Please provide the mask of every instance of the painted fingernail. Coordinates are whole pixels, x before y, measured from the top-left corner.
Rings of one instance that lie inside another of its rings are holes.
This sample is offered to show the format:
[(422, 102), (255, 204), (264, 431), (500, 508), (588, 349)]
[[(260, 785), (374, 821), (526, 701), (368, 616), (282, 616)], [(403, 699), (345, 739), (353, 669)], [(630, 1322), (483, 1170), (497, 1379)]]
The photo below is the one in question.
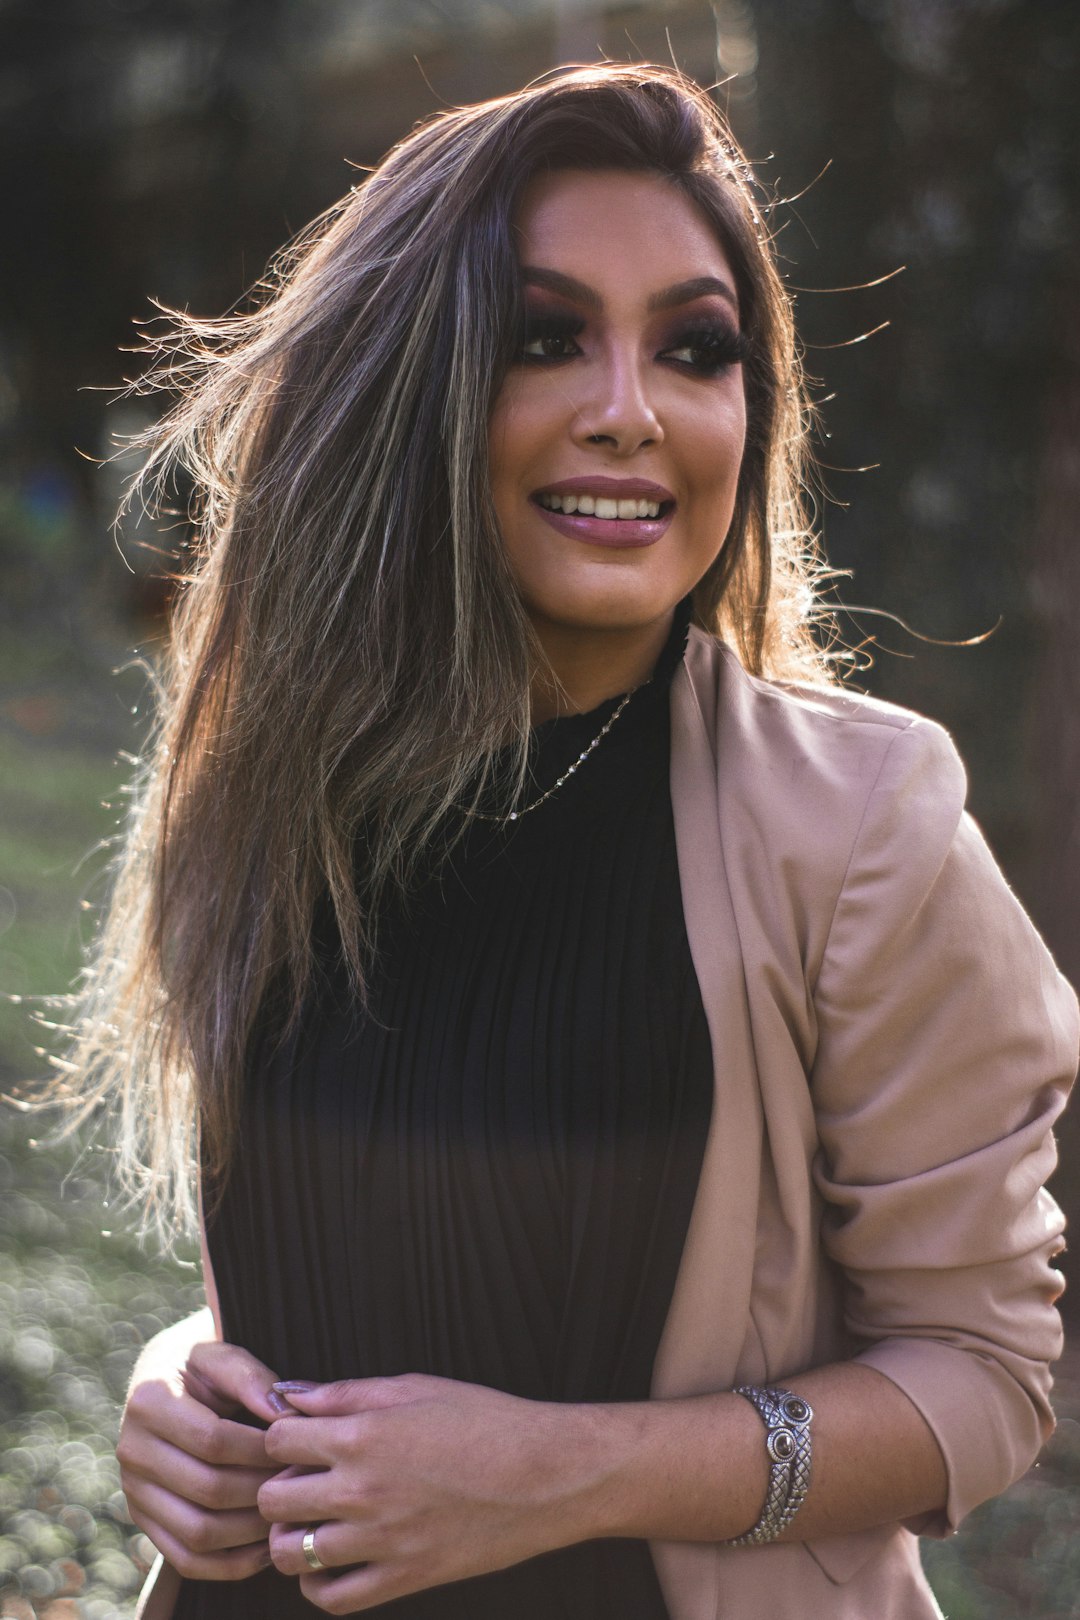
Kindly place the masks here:
[(278, 1415), (287, 1415), (296, 1411), (285, 1398), (274, 1389), (267, 1393), (267, 1401), (273, 1411)]
[(280, 1381), (271, 1386), (277, 1393), (286, 1395), (293, 1393), (301, 1394), (310, 1392), (319, 1387), (315, 1382), (296, 1380)]

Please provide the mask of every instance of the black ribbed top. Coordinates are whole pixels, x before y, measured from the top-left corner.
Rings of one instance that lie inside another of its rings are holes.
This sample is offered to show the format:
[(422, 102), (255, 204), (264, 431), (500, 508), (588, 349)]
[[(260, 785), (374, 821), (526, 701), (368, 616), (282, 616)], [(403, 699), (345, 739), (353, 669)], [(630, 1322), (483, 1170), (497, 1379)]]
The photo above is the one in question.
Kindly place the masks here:
[[(636, 692), (608, 735), (550, 801), (507, 827), (474, 820), (443, 871), (385, 917), (369, 1015), (359, 1008), (336, 967), (289, 1042), (255, 1041), (244, 1103), (239, 1158), (208, 1233), (227, 1339), (247, 1346), (282, 1376), (321, 1380), (416, 1371), (481, 1383), (540, 1400), (645, 1399), (696, 1190), (712, 1101), (712, 1049), (684, 928), (669, 790), (669, 680), (685, 649), (688, 613), (683, 609), (652, 681)], [(590, 1542), (490, 1575), (401, 1600), (378, 1611), (411, 1620), (663, 1620), (666, 1612), (645, 1542)], [(271, 1572), (238, 1586), (186, 1583), (179, 1618), (311, 1615), (296, 1586)], [(615, 699), (586, 714), (538, 726), (528, 803), (565, 771), (618, 705)]]

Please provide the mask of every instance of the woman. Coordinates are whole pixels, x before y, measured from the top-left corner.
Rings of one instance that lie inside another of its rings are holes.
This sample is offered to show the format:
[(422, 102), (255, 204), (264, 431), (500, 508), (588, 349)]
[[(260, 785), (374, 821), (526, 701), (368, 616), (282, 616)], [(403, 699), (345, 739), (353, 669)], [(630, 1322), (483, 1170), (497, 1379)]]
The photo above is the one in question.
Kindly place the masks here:
[(83, 1064), (123, 1094), (130, 1163), (148, 1163), (160, 1212), (184, 1203), (189, 1145), (198, 1127), (212, 1315), (161, 1334), (139, 1360), (118, 1451), (132, 1514), (165, 1556), (152, 1602), (181, 1617), (355, 1612), (393, 1602), (401, 1617), (933, 1616), (914, 1532), (940, 1534), (1026, 1469), (1048, 1431), (1061, 1218), (1039, 1186), (1052, 1164), (1051, 1128), (1077, 1064), (1076, 1005), (963, 811), (964, 774), (936, 726), (833, 686), (813, 636), (814, 557), (799, 496), (804, 414), (789, 313), (743, 162), (707, 97), (666, 69), (605, 67), (561, 73), (515, 96), (438, 117), (414, 133), (298, 246), (259, 311), (215, 327), (186, 322), (164, 380), (189, 389), (159, 437), (151, 467), (187, 466), (199, 489), (202, 544), (178, 612), (172, 685), (87, 1012)]

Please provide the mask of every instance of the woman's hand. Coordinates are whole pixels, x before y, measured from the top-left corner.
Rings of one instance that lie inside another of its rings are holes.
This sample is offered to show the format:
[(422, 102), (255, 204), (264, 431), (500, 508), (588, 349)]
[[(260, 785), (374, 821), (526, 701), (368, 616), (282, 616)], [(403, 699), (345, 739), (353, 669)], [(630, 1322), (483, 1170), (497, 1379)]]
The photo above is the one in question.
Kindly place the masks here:
[[(274, 1470), (266, 1455), (264, 1430), (233, 1419), (244, 1411), (267, 1423), (288, 1406), (273, 1390), (274, 1374), (245, 1350), (217, 1342), (192, 1342), (193, 1318), (150, 1340), (136, 1367), (123, 1416), (117, 1449), (122, 1483), (132, 1518), (181, 1576), (215, 1580), (244, 1579), (269, 1564), (268, 1525), (257, 1509), (257, 1492)], [(208, 1313), (202, 1313), (208, 1333), (214, 1330)]]
[[(305, 1387), (290, 1382), (277, 1387), (302, 1415), (278, 1418), (266, 1435), (266, 1454), (285, 1469), (261, 1487), (258, 1507), (273, 1524), (270, 1541), (274, 1564), (282, 1573), (298, 1576), (306, 1599), (332, 1614), (353, 1613), (421, 1589), (494, 1570), (593, 1535), (592, 1504), (599, 1480), (592, 1454), (590, 1408), (535, 1402), (478, 1386), (430, 1376), (411, 1375)], [(303, 1555), (304, 1533), (317, 1525), (316, 1552), (327, 1571), (312, 1573)]]

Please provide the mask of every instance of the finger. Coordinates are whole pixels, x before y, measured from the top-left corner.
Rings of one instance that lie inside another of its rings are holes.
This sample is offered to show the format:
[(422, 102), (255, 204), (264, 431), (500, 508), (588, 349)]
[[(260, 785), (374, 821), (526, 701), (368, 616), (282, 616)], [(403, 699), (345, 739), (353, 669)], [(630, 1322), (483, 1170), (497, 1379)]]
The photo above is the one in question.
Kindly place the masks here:
[(299, 1583), (302, 1594), (308, 1602), (327, 1613), (344, 1615), (370, 1609), (435, 1583), (435, 1581), (415, 1580), (399, 1572), (392, 1566), (370, 1563), (341, 1574), (308, 1572), (300, 1576)]
[(206, 1404), (220, 1416), (227, 1416), (237, 1405), (268, 1423), (289, 1405), (274, 1389), (276, 1375), (248, 1351), (238, 1346), (214, 1341), (194, 1345), (184, 1370), (184, 1382), (190, 1393)]
[(133, 1391), (126, 1406), (118, 1451), (123, 1462), (122, 1448), (139, 1429), (170, 1442), (180, 1450), (205, 1462), (221, 1466), (266, 1467), (266, 1454), (263, 1430), (219, 1417), (203, 1403), (190, 1396), (177, 1394), (157, 1380), (139, 1384)]
[(314, 1550), (321, 1563), (329, 1569), (356, 1566), (366, 1561), (366, 1551), (362, 1532), (356, 1525), (330, 1520), (314, 1526), (298, 1527), (292, 1524), (274, 1524), (271, 1528), (269, 1542), (273, 1563), (280, 1572), (287, 1575), (304, 1575), (312, 1570), (304, 1551), (304, 1537), (314, 1533)]
[(356, 1413), (348, 1413), (352, 1421), (346, 1428), (342, 1417), (319, 1418), (299, 1416), (280, 1418), (262, 1436), (267, 1459), (277, 1463), (313, 1467), (326, 1467), (348, 1450), (355, 1449), (362, 1425)]
[(399, 1376), (340, 1381), (321, 1384), (309, 1384), (303, 1381), (280, 1381), (273, 1386), (276, 1392), (284, 1396), (300, 1413), (324, 1416), (339, 1416), (367, 1409), (397, 1405), (417, 1397), (424, 1382), (436, 1382), (436, 1380), (425, 1380), (419, 1375), (406, 1374)]
[(288, 1469), (266, 1481), (259, 1491), (257, 1500), (259, 1512), (269, 1522), (306, 1526), (339, 1516), (341, 1505), (333, 1486), (334, 1477), (330, 1471), (302, 1472)]
[(216, 1510), (255, 1506), (259, 1488), (276, 1470), (265, 1466), (258, 1469), (207, 1464), (163, 1440), (134, 1430), (124, 1441), (121, 1481), (128, 1490), (140, 1480), (150, 1481), (199, 1506)]
[(171, 1491), (148, 1481), (143, 1481), (128, 1497), (129, 1510), (136, 1522), (149, 1521), (166, 1530), (175, 1541), (196, 1555), (212, 1555), (228, 1550), (268, 1541), (269, 1525), (256, 1508), (234, 1509), (217, 1512), (202, 1509)]
[(234, 1581), (247, 1579), (270, 1565), (271, 1557), (268, 1542), (258, 1542), (205, 1554), (198, 1553), (187, 1547), (166, 1528), (149, 1520), (138, 1520), (139, 1525), (168, 1563), (184, 1578), (193, 1580)]

